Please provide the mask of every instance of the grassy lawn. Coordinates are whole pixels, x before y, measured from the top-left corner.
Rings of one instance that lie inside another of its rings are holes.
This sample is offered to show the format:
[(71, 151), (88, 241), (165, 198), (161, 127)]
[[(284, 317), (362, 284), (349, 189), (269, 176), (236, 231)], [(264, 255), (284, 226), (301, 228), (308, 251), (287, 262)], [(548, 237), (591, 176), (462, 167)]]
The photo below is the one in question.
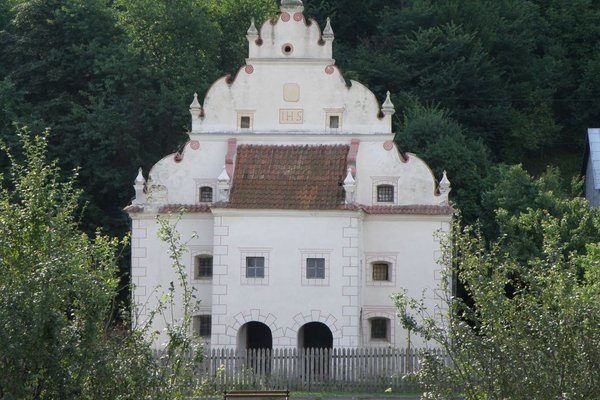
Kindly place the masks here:
[(391, 392), (383, 392), (385, 391), (377, 392), (345, 392), (337, 391), (315, 392), (290, 392), (290, 398), (307, 398), (319, 400), (319, 399), (340, 398), (364, 399), (377, 398), (383, 398), (387, 397), (392, 398), (400, 398), (404, 397), (411, 398), (419, 398), (422, 392), (414, 390), (405, 390), (395, 390)]

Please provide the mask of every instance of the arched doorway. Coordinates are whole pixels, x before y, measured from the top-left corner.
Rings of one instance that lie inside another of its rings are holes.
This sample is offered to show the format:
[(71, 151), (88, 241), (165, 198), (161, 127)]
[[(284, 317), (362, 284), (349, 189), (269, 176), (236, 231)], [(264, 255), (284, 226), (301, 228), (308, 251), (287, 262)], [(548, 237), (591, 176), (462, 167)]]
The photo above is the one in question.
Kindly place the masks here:
[(310, 322), (301, 327), (298, 332), (298, 347), (301, 349), (313, 348), (324, 349), (329, 349), (333, 348), (333, 335), (328, 326), (320, 322)]
[(243, 325), (238, 332), (238, 349), (272, 349), (272, 334), (270, 328), (264, 323), (255, 321), (251, 321)]
[(271, 369), (272, 333), (270, 328), (264, 323), (256, 321), (252, 321), (243, 325), (238, 332), (237, 344), (238, 350), (242, 352), (246, 360), (246, 366), (254, 371), (258, 375), (269, 374)]
[(302, 326), (298, 332), (298, 344), (300, 355), (303, 360), (303, 369), (302, 376), (305, 382), (325, 382), (329, 377), (331, 369), (331, 350), (333, 347), (333, 335), (328, 326), (320, 322), (311, 322)]

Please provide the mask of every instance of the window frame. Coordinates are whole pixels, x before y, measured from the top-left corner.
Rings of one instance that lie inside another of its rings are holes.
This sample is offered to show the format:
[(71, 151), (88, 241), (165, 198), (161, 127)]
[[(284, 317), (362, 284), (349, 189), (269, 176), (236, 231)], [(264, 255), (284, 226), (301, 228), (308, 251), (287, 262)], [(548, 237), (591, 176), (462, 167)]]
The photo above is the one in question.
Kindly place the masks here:
[(306, 257), (306, 279), (325, 279), (325, 258), (321, 257)]
[[(390, 326), (391, 322), (389, 318), (383, 317), (370, 317), (369, 320), (369, 336), (371, 341), (390, 341)], [(383, 334), (380, 333), (383, 332)], [(377, 335), (374, 334), (377, 333)]]
[[(399, 188), (398, 190), (399, 178), (397, 177), (383, 177), (371, 177), (372, 181), (372, 205), (391, 206), (399, 204)], [(387, 193), (387, 197), (391, 195), (391, 199), (384, 197), (383, 190), (387, 189), (391, 191), (391, 193)]]
[[(264, 286), (269, 285), (270, 265), (270, 248), (240, 248), (240, 260), (239, 269), (240, 285), (260, 285)], [(250, 258), (263, 258), (263, 277), (247, 277), (247, 259)]]
[[(395, 287), (399, 268), (397, 262), (399, 255), (397, 252), (378, 252), (374, 253), (365, 253), (365, 282), (367, 286), (390, 287)], [(374, 264), (388, 264), (388, 280), (380, 280), (374, 279)]]
[(377, 203), (390, 203), (395, 204), (395, 189), (393, 185), (387, 184), (378, 184), (376, 188)]
[[(248, 279), (265, 279), (265, 256), (246, 256), (246, 260), (245, 277)], [(251, 263), (253, 264), (259, 260), (261, 265), (251, 265), (250, 261), (254, 261)], [(249, 275), (249, 271), (254, 271), (253, 276)], [(260, 271), (261, 273), (260, 275), (256, 272)]]
[[(198, 254), (194, 256), (193, 274), (194, 280), (211, 280), (213, 277), (214, 269), (213, 271), (214, 265), (214, 260), (212, 254)], [(210, 266), (204, 266), (200, 265), (200, 260), (210, 260)], [(202, 268), (207, 268), (208, 274), (204, 275), (200, 273)]]
[[(371, 263), (372, 271), (372, 281), (375, 282), (389, 282), (391, 277), (390, 264), (389, 262), (378, 261), (376, 262)], [(385, 273), (384, 273), (385, 277), (384, 279), (378, 277), (378, 273), (380, 273), (384, 271), (379, 271), (378, 271), (376, 267), (383, 267)]]
[[(199, 202), (202, 203), (212, 203), (214, 200), (214, 192), (215, 192), (213, 187), (208, 185), (201, 185), (198, 190)], [(208, 191), (209, 189), (210, 193), (210, 200), (203, 199), (203, 195), (205, 195)], [(205, 193), (202, 192), (204, 191)]]
[[(300, 249), (300, 264), (299, 262), (300, 277), (302, 286), (329, 286), (330, 280), (330, 256), (333, 249)], [(323, 259), (323, 278), (308, 278), (308, 267), (309, 259)]]
[(193, 332), (196, 336), (207, 339), (211, 338), (212, 334), (212, 314), (201, 314), (194, 316), (193, 327)]

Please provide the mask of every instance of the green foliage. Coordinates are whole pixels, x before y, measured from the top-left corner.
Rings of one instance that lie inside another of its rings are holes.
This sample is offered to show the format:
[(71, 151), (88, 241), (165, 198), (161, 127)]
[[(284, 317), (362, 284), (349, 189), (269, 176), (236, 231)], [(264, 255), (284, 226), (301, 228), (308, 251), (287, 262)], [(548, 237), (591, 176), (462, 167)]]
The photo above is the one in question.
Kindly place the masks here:
[(78, 192), (71, 181), (60, 182), (57, 164), (45, 164), (46, 142), (44, 137), (30, 137), (22, 131), (25, 159), (22, 163), (13, 158), (10, 180), (3, 183), (0, 193), (0, 338), (0, 398), (12, 398), (69, 399), (94, 386), (94, 371), (98, 368), (96, 355), (103, 350), (103, 338), (107, 330), (107, 318), (113, 310), (113, 302), (117, 287), (115, 254), (120, 242), (98, 234), (92, 238), (77, 229)]
[(460, 207), (466, 221), (473, 221), (479, 216), (479, 201), (477, 193), (484, 180), (485, 175), (490, 163), (486, 147), (478, 139), (472, 139), (458, 123), (451, 119), (446, 111), (436, 106), (423, 106), (415, 102), (405, 113), (395, 138), (402, 150), (415, 153), (424, 159), (432, 169), (436, 178), (441, 178), (443, 171), (447, 171), (453, 187), (451, 197)]
[[(447, 295), (444, 301), (449, 313), (441, 318), (431, 316), (421, 301), (409, 299), (401, 293), (395, 299), (404, 326), (432, 341), (447, 351), (448, 359), (444, 361), (432, 353), (424, 355), (424, 368), (419, 377), (426, 391), (425, 398), (438, 399), (590, 399), (600, 391), (600, 307), (598, 301), (600, 293), (600, 210), (590, 209), (582, 198), (570, 198), (562, 192), (555, 194), (549, 189), (557, 187), (556, 172), (550, 171), (543, 179), (533, 180), (517, 166), (499, 172), (512, 176), (490, 192), (490, 199), (498, 194), (498, 204), (511, 205), (511, 213), (499, 208), (497, 222), (501, 235), (495, 240), (486, 240), (478, 229), (471, 227), (460, 229), (457, 222), (452, 240), (448, 242), (444, 259), (455, 268), (447, 268), (447, 275), (442, 288)], [(449, 294), (455, 276), (467, 291), (472, 304)], [(523, 207), (508, 196), (510, 190), (514, 190), (513, 197), (523, 194), (540, 208)]]
[(577, 180), (566, 183), (557, 169), (548, 169), (541, 177), (534, 179), (520, 166), (498, 166), (493, 168), (487, 179), (489, 189), (482, 191), (482, 207), (485, 212), (481, 219), (483, 232), (488, 239), (507, 237), (512, 239), (504, 245), (514, 256), (524, 261), (533, 257), (538, 257), (543, 250), (544, 233), (544, 221), (549, 217), (558, 219), (560, 223), (558, 229), (561, 241), (566, 244), (563, 247), (564, 256), (568, 257), (570, 253), (583, 254), (587, 244), (598, 240), (597, 227), (586, 201), (579, 197), (582, 192), (581, 182)]
[(47, 163), (47, 135), (33, 136), (21, 129), (18, 135), (23, 145), (22, 160), (9, 153), (12, 169), (0, 188), (0, 371), (0, 399), (106, 399), (129, 400), (181, 399), (205, 389), (198, 382), (195, 367), (203, 354), (201, 346), (191, 335), (191, 314), (196, 304), (193, 290), (188, 287), (184, 266), (179, 261), (184, 248), (173, 226), (161, 220), (161, 238), (167, 241), (179, 281), (168, 289), (167, 302), (162, 304), (152, 313), (160, 317), (167, 306), (172, 307), (175, 295), (184, 301), (183, 320), (172, 320), (167, 327), (168, 341), (166, 351), (160, 360), (153, 355), (150, 345), (151, 332), (143, 330), (129, 332), (113, 320), (119, 309), (115, 301), (119, 284), (117, 257), (125, 242), (97, 233), (92, 237), (79, 230), (79, 198), (81, 191), (75, 188), (74, 177), (62, 181), (57, 162)]

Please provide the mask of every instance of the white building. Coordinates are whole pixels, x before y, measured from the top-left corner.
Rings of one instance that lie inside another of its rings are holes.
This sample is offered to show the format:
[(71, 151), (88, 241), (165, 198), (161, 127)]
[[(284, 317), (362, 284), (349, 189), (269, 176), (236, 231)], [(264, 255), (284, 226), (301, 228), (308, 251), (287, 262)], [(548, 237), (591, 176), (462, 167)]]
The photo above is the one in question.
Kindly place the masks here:
[(600, 206), (600, 128), (589, 128), (588, 131), (587, 140), (584, 157), (584, 162), (582, 174), (585, 176), (585, 196), (588, 200), (591, 207), (596, 207)]
[[(133, 301), (139, 306), (141, 323), (155, 303), (158, 285), (165, 289), (176, 280), (165, 244), (157, 238), (156, 215), (187, 210), (177, 227), (185, 239), (196, 233), (183, 260), (188, 268), (188, 278), (201, 302), (193, 327), (214, 348), (407, 346), (407, 333), (399, 326), (390, 296), (404, 289), (417, 298), (426, 290), (430, 308), (436, 307), (435, 292), (439, 271), (440, 244), (437, 231), (448, 231), (453, 209), (448, 204), (449, 182), (444, 175), (439, 185), (426, 164), (414, 154), (400, 153), (393, 141), (392, 118), (395, 109), (388, 96), (381, 106), (373, 93), (357, 81), (347, 84), (332, 58), (333, 31), (329, 22), (322, 32), (315, 20), (306, 20), (301, 1), (283, 0), (278, 20), (265, 22), (258, 31), (253, 22), (248, 31), (249, 56), (234, 78), (225, 77), (212, 84), (201, 105), (196, 95), (191, 105), (192, 129), (183, 152), (165, 157), (153, 166), (146, 182), (141, 172), (135, 182), (136, 198), (126, 210), (132, 219), (132, 261)], [(155, 328), (161, 331), (164, 321), (157, 318)]]

